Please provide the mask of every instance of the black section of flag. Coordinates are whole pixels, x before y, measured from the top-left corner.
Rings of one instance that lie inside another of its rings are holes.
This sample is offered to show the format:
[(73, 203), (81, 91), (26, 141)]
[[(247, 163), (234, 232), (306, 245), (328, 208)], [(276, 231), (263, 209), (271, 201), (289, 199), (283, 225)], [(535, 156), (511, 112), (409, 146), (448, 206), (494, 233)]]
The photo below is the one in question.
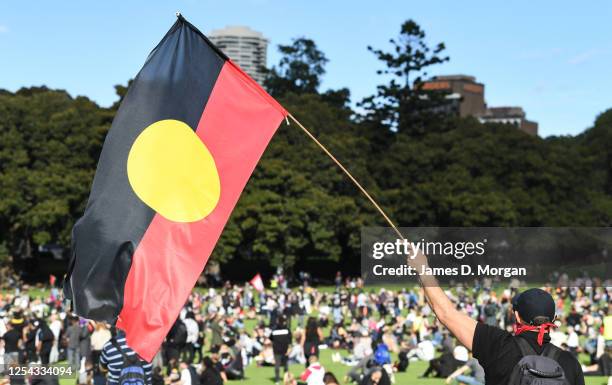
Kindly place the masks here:
[(136, 196), (129, 183), (127, 175), (127, 160), (130, 149), (137, 136), (148, 126), (160, 120), (173, 119), (183, 121), (195, 130), (226, 57), (215, 48), (201, 43), (201, 33), (180, 17), (151, 53), (131, 86), (119, 109), (104, 143), (86, 210), (73, 229), (73, 251), (64, 290), (67, 298), (72, 299), (74, 310), (78, 315), (91, 319), (114, 323), (122, 308), (125, 281), (131, 266), (132, 256), (155, 214), (153, 210), (146, 205)]

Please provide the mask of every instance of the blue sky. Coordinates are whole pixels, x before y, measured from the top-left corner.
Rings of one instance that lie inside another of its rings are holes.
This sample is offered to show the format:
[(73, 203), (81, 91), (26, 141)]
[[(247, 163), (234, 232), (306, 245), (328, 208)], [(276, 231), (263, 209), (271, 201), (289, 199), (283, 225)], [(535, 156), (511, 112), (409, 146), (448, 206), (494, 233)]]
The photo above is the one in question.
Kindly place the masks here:
[(387, 47), (389, 38), (396, 36), (403, 21), (412, 17), (426, 30), (430, 43), (445, 42), (451, 61), (430, 71), (430, 75), (460, 73), (473, 75), (486, 86), (486, 98), (489, 106), (520, 105), (526, 110), (528, 118), (539, 122), (541, 136), (576, 134), (590, 126), (597, 115), (612, 106), (612, 77), (609, 72), (612, 59), (612, 31), (609, 27), (612, 3), (598, 0), (587, 2), (552, 1), (523, 1), (503, 2), (481, 1), (343, 1), (338, 0), (282, 1), (269, 0), (215, 1), (182, 0), (178, 1), (129, 0), (117, 1), (64, 1), (0, 0), (0, 87), (13, 91), (23, 86), (40, 85), (65, 89), (74, 95), (85, 95), (106, 106), (116, 100), (113, 85), (125, 82), (136, 74), (150, 51), (174, 22), (177, 9), (205, 33), (213, 29), (236, 24), (247, 25), (263, 33), (271, 42), (267, 64), (277, 63), (278, 57), (275, 47), (299, 36), (312, 37), (330, 60), (322, 88), (349, 87), (355, 101), (373, 93), (381, 80), (374, 72), (381, 67), (365, 46)]

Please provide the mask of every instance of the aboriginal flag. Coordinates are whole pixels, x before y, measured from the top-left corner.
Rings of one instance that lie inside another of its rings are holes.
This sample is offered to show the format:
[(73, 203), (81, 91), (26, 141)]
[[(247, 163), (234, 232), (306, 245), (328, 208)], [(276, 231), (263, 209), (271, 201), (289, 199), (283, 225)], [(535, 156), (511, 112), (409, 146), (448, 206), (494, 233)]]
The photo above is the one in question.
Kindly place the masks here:
[(73, 228), (73, 250), (65, 285), (65, 295), (73, 301), (73, 311), (85, 318), (113, 323), (126, 332), (127, 342), (143, 359), (151, 360), (177, 317), (207, 261), (247, 181), (270, 140), (287, 113), (281, 106), (191, 24), (180, 17), (150, 54), (125, 96), (105, 140), (85, 212)]

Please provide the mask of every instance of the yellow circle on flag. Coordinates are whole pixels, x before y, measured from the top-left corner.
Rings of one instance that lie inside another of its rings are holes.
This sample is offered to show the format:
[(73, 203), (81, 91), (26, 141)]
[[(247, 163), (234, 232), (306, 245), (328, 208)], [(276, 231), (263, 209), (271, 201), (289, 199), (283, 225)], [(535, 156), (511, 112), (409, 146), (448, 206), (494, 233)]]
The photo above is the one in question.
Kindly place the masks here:
[(214, 158), (203, 142), (188, 125), (181, 121), (169, 119), (155, 122), (146, 128), (135, 140), (128, 155), (127, 168), (128, 179), (136, 195), (151, 208), (164, 217), (174, 222), (194, 222), (204, 218), (214, 210), (220, 198), (220, 181)]

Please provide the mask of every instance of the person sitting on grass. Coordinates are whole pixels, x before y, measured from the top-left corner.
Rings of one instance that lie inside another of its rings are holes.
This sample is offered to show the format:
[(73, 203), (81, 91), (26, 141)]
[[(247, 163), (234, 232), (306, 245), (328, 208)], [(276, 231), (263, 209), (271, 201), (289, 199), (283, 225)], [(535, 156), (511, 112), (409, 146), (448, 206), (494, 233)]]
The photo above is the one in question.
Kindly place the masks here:
[[(465, 364), (452, 373), (446, 380), (446, 384), (450, 384), (454, 382), (459, 384), (476, 385), (485, 385), (485, 376), (484, 369), (480, 365), (478, 361), (470, 355)], [(469, 371), (469, 375), (464, 374)]]
[(227, 375), (225, 371), (225, 368), (220, 360), (220, 353), (219, 355), (220, 347), (218, 346), (213, 346), (210, 351), (211, 355), (210, 358), (212, 362), (214, 368), (219, 374), (223, 381), (225, 383), (228, 379)]
[(339, 385), (339, 382), (335, 375), (331, 372), (327, 371), (324, 376), (323, 381), (325, 385)]
[(302, 334), (302, 331), (298, 328), (293, 335), (294, 342), (292, 346), (288, 355), (288, 364), (297, 364), (304, 365), (306, 362), (306, 360), (302, 346), (300, 343)]
[(272, 341), (268, 337), (264, 342), (261, 352), (254, 358), (258, 366), (274, 366), (275, 361), (274, 360), (274, 354)]
[(587, 366), (583, 366), (583, 371), (586, 376), (612, 376), (612, 345), (605, 347), (605, 352), (601, 355), (595, 364)]
[(220, 373), (217, 369), (213, 361), (209, 356), (205, 356), (202, 361), (204, 369), (200, 376), (200, 384), (205, 385), (223, 385), (224, 380)]
[(294, 376), (291, 372), (285, 372), (284, 374), (283, 381), (283, 385), (297, 385), (297, 382)]
[(325, 370), (323, 366), (319, 362), (318, 356), (313, 354), (308, 357), (308, 361), (309, 365), (305, 371), (301, 374), (300, 379), (308, 385), (324, 385), (323, 377), (324, 379)]
[(388, 375), (386, 370), (380, 366), (377, 365), (370, 368), (362, 379), (359, 385), (391, 385), (391, 381)]
[(456, 346), (453, 350), (453, 352), (447, 352), (429, 361), (429, 365), (426, 371), (420, 378), (426, 378), (432, 375), (436, 378), (446, 378), (466, 362), (468, 354), (466, 348), (462, 346)]

